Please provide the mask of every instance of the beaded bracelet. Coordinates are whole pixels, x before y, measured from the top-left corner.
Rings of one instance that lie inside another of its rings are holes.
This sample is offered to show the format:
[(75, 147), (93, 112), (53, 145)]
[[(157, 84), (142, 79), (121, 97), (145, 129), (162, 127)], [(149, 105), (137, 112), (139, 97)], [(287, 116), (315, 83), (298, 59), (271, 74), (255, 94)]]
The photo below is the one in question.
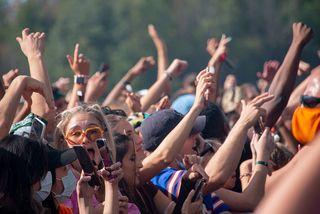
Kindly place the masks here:
[(239, 177), (240, 180), (245, 177), (252, 175), (252, 172), (244, 174)]
[(256, 161), (255, 165), (256, 164), (261, 164), (267, 167), (268, 167), (268, 163), (267, 163), (263, 161)]

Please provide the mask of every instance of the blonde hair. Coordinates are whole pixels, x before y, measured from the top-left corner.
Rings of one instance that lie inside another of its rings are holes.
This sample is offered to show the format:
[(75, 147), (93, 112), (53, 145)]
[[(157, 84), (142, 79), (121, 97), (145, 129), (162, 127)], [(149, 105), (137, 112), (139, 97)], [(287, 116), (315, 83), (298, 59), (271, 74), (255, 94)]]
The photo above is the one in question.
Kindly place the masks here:
[[(115, 151), (115, 148), (113, 138), (113, 132), (110, 126), (105, 118), (103, 113), (99, 105), (97, 104), (90, 105), (82, 104), (84, 105), (77, 106), (71, 109), (66, 110), (61, 113), (58, 117), (58, 123), (55, 132), (54, 144), (57, 149), (64, 149), (68, 148), (67, 143), (64, 139), (64, 136), (65, 138), (67, 134), (66, 132), (66, 128), (69, 123), (69, 122), (74, 115), (78, 113), (82, 113), (94, 116), (100, 123), (104, 132), (104, 137), (105, 139), (106, 137), (109, 148), (113, 151)], [(115, 160), (115, 154), (113, 154), (114, 158)]]

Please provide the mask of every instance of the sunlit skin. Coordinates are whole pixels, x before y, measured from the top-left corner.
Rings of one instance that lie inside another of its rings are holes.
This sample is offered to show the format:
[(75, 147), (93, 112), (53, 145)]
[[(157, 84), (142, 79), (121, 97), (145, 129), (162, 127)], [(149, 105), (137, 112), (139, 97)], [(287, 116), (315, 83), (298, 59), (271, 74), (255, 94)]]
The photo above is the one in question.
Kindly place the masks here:
[(126, 134), (128, 136), (132, 138), (136, 151), (137, 158), (141, 161), (146, 157), (144, 150), (142, 146), (143, 140), (140, 136), (136, 134), (133, 127), (128, 121), (124, 120), (119, 122), (116, 130), (113, 131), (118, 132), (122, 134)]
[[(54, 184), (51, 189), (51, 191), (55, 193), (56, 195), (60, 195), (64, 190), (64, 188), (62, 180), (56, 180)], [(68, 175), (68, 170), (66, 166), (63, 166), (55, 169), (56, 174), (56, 178), (61, 179), (62, 178)], [(55, 202), (56, 210), (58, 208), (59, 204), (55, 198), (54, 200), (54, 204)]]
[(125, 155), (122, 160), (122, 164), (121, 165), (124, 173), (124, 177), (123, 178), (126, 182), (133, 186), (137, 186), (139, 183), (139, 171), (142, 166), (143, 166), (141, 162), (137, 157), (135, 153), (134, 147), (132, 143), (133, 142), (129, 142), (129, 147), (128, 151)]
[[(235, 185), (236, 179), (236, 172), (234, 171), (230, 178), (227, 181), (223, 187), (224, 188), (228, 189), (232, 189)], [(197, 140), (196, 138), (197, 144), (197, 149), (199, 153), (199, 154), (207, 148), (205, 145), (205, 140), (200, 136), (198, 136)], [(204, 160), (204, 165), (206, 165), (213, 156), (215, 154), (211, 152), (208, 152), (203, 156)], [(217, 152), (221, 145), (220, 143), (216, 142), (212, 145), (212, 147), (215, 153)]]
[[(102, 130), (102, 126), (98, 120), (92, 115), (87, 114), (80, 112), (81, 113), (76, 113), (70, 120), (67, 126), (66, 127), (66, 135), (71, 131), (77, 130), (81, 130), (84, 131), (89, 128), (96, 127), (100, 127)], [(101, 161), (101, 156), (96, 142), (94, 141), (91, 142), (87, 137), (85, 134), (83, 138), (82, 144), (86, 146), (87, 149), (92, 160), (93, 159), (97, 164), (98, 165)], [(81, 169), (80, 163), (77, 159), (73, 164), (77, 164), (77, 169)], [(68, 143), (68, 147), (71, 148), (74, 146)]]

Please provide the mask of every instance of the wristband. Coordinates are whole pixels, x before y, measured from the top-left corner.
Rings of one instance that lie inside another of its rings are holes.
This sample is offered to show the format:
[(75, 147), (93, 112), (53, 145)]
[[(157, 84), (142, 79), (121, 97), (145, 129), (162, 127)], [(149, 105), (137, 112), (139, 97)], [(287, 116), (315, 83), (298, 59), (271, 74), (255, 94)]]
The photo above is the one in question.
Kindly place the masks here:
[(173, 78), (171, 74), (166, 70), (162, 72), (165, 73), (166, 73), (170, 80), (171, 82)]
[(130, 83), (122, 79), (121, 78), (120, 82), (127, 86), (127, 85), (131, 84)]
[(263, 161), (256, 161), (255, 165), (256, 164), (261, 164), (267, 167), (268, 167), (268, 163), (267, 163)]
[(74, 83), (79, 84), (87, 84), (88, 80), (89, 80), (89, 76), (87, 75), (74, 75)]

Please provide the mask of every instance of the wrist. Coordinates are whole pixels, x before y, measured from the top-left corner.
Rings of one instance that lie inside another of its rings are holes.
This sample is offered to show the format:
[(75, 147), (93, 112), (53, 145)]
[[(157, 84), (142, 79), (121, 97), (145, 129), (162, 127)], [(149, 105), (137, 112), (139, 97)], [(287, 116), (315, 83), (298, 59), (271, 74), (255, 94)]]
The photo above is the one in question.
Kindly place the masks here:
[(31, 55), (27, 56), (28, 60), (34, 60), (32, 59), (38, 60), (43, 58), (43, 54), (39, 52), (40, 53), (30, 54)]
[(167, 75), (171, 82), (173, 79), (173, 75), (172, 77), (171, 73), (166, 70), (162, 72), (166, 75)]
[(260, 159), (256, 159), (258, 160), (255, 162), (256, 167), (258, 165), (266, 166), (264, 167), (268, 168), (268, 162), (264, 161)]
[(89, 76), (88, 75), (78, 74), (76, 75), (74, 75), (74, 83), (77, 84), (87, 84), (89, 79)]

